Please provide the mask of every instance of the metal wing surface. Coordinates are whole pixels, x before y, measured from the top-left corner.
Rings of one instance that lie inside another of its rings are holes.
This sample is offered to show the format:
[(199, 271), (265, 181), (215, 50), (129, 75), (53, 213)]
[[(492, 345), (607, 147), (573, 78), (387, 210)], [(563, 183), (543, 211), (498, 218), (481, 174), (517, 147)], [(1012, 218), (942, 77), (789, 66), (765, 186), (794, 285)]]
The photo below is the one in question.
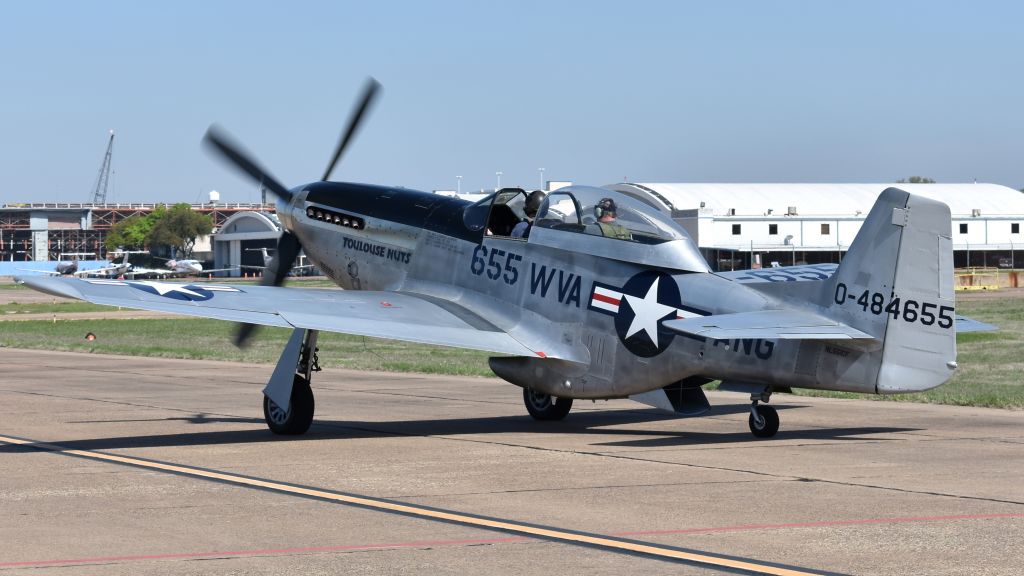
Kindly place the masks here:
[(664, 326), (677, 332), (716, 340), (753, 339), (841, 340), (846, 339), (873, 339), (870, 335), (844, 324), (820, 315), (796, 310), (766, 310), (760, 311), (717, 315), (664, 321)]
[(975, 332), (995, 331), (1000, 329), (997, 326), (986, 323), (963, 316), (957, 315), (955, 318), (955, 328), (957, 334)]
[(479, 350), (505, 354), (535, 356), (535, 352), (478, 315), (452, 302), (403, 293), (193, 283), (189, 284), (148, 281), (35, 277), (16, 278), (29, 287), (51, 294), (101, 304), (279, 327), (311, 329)]

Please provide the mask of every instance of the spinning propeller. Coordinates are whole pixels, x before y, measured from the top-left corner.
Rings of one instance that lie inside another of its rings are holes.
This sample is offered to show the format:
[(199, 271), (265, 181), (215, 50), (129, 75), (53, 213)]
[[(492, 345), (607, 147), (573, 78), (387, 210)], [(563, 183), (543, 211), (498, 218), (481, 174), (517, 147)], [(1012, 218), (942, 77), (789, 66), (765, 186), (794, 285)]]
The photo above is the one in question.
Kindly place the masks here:
[[(281, 184), (223, 130), (214, 125), (207, 130), (203, 143), (241, 171), (248, 175), (284, 202), (290, 202), (293, 196), (292, 192)], [(298, 238), (286, 229), (278, 240), (275, 255), (268, 264), (260, 283), (264, 286), (281, 286), (296, 260), (302, 247)], [(374, 78), (369, 78), (363, 91), (361, 99), (355, 109), (321, 180), (327, 181), (353, 137), (357, 133), (364, 116), (375, 99), (381, 85)], [(241, 323), (235, 336), (235, 345), (244, 346), (257, 325)]]

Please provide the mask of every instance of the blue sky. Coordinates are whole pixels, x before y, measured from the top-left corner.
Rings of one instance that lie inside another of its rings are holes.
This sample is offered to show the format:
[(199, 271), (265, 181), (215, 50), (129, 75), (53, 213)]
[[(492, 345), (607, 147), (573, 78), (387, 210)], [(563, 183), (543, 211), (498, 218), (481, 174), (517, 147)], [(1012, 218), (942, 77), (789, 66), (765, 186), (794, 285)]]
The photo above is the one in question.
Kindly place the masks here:
[(923, 174), (944, 182), (986, 181), (1024, 188), (1022, 4), (1009, 2), (490, 2), (57, 2), (45, 0), (0, 4), (0, 164), (5, 182), (0, 202), (89, 201), (111, 127), (116, 130), (112, 201), (195, 201), (214, 188), (229, 202), (257, 200), (255, 187), (212, 159), (198, 144), (208, 125), (215, 121), (234, 134), (288, 187), (320, 177), (363, 81), (372, 74), (384, 85), (383, 96), (333, 178), (425, 189), (454, 188), (460, 174), (464, 191), (494, 186), (500, 169), (503, 185), (537, 186), (541, 166), (546, 177), (599, 185), (619, 181), (746, 182), (876, 182)]

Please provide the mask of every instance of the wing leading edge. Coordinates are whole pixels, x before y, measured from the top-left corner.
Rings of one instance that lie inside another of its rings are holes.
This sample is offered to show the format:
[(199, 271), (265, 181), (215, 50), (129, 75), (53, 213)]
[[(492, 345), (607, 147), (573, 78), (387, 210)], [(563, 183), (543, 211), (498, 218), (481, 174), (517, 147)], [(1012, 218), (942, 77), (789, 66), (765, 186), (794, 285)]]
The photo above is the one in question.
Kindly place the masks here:
[(16, 280), (42, 292), (99, 304), (279, 327), (310, 329), (455, 347), (522, 356), (537, 356), (536, 352), (473, 312), (451, 302), (404, 293), (248, 286), (220, 284), (188, 284), (148, 281), (23, 277)]

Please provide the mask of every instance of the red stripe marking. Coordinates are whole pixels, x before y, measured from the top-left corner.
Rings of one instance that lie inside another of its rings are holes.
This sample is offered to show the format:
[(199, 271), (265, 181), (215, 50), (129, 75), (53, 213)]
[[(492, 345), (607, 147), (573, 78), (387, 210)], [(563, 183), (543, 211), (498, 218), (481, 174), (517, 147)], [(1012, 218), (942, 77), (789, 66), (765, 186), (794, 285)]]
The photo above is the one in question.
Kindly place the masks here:
[(610, 304), (618, 306), (620, 303), (620, 299), (618, 299), (595, 292), (593, 293), (593, 299)]
[[(359, 550), (393, 548), (410, 548), (434, 546), (452, 546), (527, 542), (533, 539), (524, 537), (508, 537), (502, 538), (416, 541), (396, 543), (273, 549), (259, 549), (236, 551), (223, 551), (94, 557), (87, 558), (6, 562), (0, 563), (0, 568), (70, 564), (78, 564), (173, 559), (254, 556), (305, 553), (338, 552)], [(772, 524), (759, 524), (666, 530), (621, 532), (610, 535), (620, 537), (683, 534), (713, 532), (731, 532), (776, 529), (782, 529), (905, 523), (1016, 518), (1024, 518), (1024, 513), (1005, 513), (999, 514), (957, 515), (922, 517), (903, 517)]]

